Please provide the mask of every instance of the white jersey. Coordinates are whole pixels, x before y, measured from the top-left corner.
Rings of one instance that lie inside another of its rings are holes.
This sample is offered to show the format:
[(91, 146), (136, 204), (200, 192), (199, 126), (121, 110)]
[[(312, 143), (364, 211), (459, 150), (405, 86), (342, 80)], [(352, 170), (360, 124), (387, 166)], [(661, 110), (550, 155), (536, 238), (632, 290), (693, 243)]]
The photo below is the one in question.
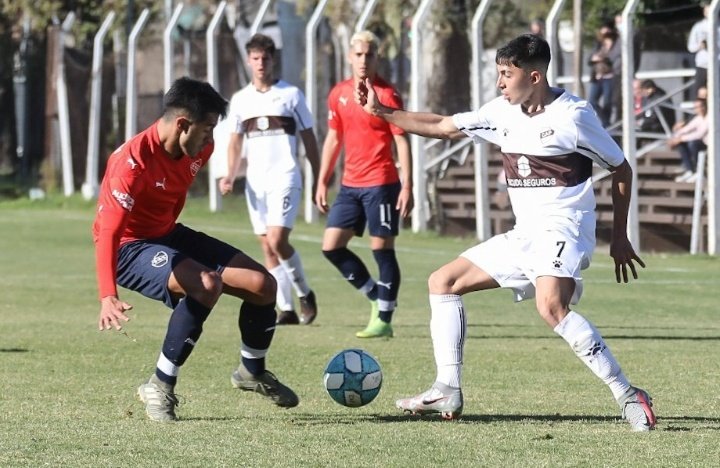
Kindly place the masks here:
[(502, 96), (490, 101), (478, 110), (454, 115), (453, 120), (458, 129), (477, 141), (483, 139), (500, 146), (503, 156), (503, 164), (508, 186), (508, 192), (516, 219), (516, 229), (540, 229), (570, 220), (581, 225), (585, 234), (594, 236), (594, 218), (595, 201), (591, 179), (593, 162), (608, 170), (623, 164), (624, 158), (622, 151), (603, 128), (592, 108), (586, 101), (556, 88), (551, 88), (557, 97), (544, 111), (531, 117), (524, 113), (520, 105), (510, 105)]
[(247, 159), (247, 184), (252, 185), (256, 191), (262, 191), (270, 187), (286, 186), (301, 187), (302, 183), (297, 155), (297, 132), (303, 130), (312, 128), (312, 116), (307, 106), (303, 93), (296, 87), (281, 80), (273, 84), (267, 92), (260, 92), (251, 83), (233, 95), (230, 103), (229, 114), (231, 131), (244, 135), (243, 153)]

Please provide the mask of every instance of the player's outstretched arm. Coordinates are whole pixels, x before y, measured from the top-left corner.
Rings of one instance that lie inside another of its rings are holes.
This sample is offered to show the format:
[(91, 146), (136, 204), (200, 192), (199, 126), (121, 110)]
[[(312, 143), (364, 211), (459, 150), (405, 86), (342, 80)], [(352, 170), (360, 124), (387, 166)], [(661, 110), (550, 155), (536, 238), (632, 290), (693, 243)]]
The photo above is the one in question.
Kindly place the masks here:
[(644, 268), (645, 264), (635, 251), (627, 236), (627, 219), (629, 208), (632, 180), (632, 169), (626, 159), (614, 172), (612, 178), (613, 222), (613, 228), (610, 252), (615, 264), (616, 282), (628, 283), (628, 266), (634, 279), (638, 278), (635, 262)]
[(452, 139), (464, 137), (464, 133), (460, 132), (453, 122), (452, 117), (432, 113), (420, 112), (411, 112), (393, 108), (383, 105), (377, 97), (370, 80), (367, 78), (357, 84), (355, 91), (355, 100), (368, 113), (382, 118), (408, 132), (427, 137), (442, 139)]

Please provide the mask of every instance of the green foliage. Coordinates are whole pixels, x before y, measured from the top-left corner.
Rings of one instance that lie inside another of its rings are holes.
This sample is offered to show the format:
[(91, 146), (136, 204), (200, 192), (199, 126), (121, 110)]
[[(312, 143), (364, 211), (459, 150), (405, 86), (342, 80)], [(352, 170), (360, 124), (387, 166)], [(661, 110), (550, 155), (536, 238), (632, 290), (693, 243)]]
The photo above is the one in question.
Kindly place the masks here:
[[(564, 467), (628, 466), (716, 466), (719, 459), (720, 403), (717, 394), (717, 350), (720, 339), (717, 311), (720, 287), (717, 258), (676, 255), (643, 255), (648, 266), (632, 284), (616, 285), (606, 246), (597, 252), (592, 266), (585, 273), (586, 289), (578, 310), (595, 323), (633, 383), (651, 391), (659, 419), (657, 432), (634, 435), (619, 417), (619, 410), (608, 391), (539, 318), (532, 303), (513, 304), (508, 290), (469, 294), (464, 299), (469, 322), (464, 360), (465, 416), (459, 422), (404, 416), (394, 408), (394, 399), (424, 390), (434, 378), (426, 283), (429, 273), (470, 245), (474, 241), (403, 232), (396, 243), (403, 276), (393, 340), (361, 341), (353, 336), (366, 322), (370, 307), (319, 253), (323, 225), (299, 223), (291, 237), (319, 299), (320, 315), (313, 326), (279, 327), (268, 356), (269, 367), (302, 398), (299, 407), (280, 411), (256, 395), (240, 394), (229, 386), (229, 376), (238, 359), (237, 300), (223, 297), (209, 318), (197, 347), (181, 372), (178, 392), (182, 396), (178, 424), (162, 425), (147, 421), (133, 391), (153, 371), (167, 323), (168, 311), (163, 305), (122, 290), (122, 298), (135, 305), (124, 333), (96, 331), (97, 303), (90, 229), (94, 204), (65, 198), (33, 203), (0, 204), (2, 319), (0, 409), (2, 430), (0, 466), (181, 466), (316, 467), (541, 466)], [(364, 347), (379, 359), (385, 376), (379, 397), (367, 407), (351, 409), (337, 405), (323, 392), (322, 369), (333, 353), (347, 347)], [(207, 199), (190, 200), (182, 221), (235, 244), (257, 259), (261, 252), (248, 224), (243, 198), (225, 199), (225, 212), (208, 214)], [(374, 265), (365, 238), (350, 244), (369, 265)]]
[[(151, 15), (158, 14), (163, 3), (151, 0), (137, 0), (133, 1), (134, 9), (129, 9), (127, 0), (22, 0), (3, 3), (0, 9), (0, 15), (10, 19), (14, 24), (19, 25), (24, 15), (28, 15), (32, 21), (32, 28), (36, 31), (44, 31), (46, 27), (57, 22), (61, 23), (71, 11), (76, 15), (73, 32), (79, 44), (84, 47), (91, 48), (93, 38), (103, 20), (110, 11), (114, 11), (116, 15), (115, 25), (125, 25), (130, 18), (133, 22), (144, 8), (150, 9)], [(132, 18), (128, 17), (132, 14)]]

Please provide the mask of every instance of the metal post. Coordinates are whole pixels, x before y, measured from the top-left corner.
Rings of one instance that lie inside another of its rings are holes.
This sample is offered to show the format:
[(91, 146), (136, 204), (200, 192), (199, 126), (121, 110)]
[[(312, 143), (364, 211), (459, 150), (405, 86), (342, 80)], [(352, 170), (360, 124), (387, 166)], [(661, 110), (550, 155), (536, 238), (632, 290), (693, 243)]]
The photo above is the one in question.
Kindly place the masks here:
[[(317, 69), (316, 58), (316, 35), (318, 26), (324, 10), (327, 4), (328, 0), (320, 0), (309, 20), (306, 26), (306, 78), (305, 89), (306, 101), (313, 116), (317, 115), (317, 99), (316, 94), (317, 89), (316, 76)], [(312, 172), (310, 164), (306, 160), (304, 170), (305, 173), (304, 186), (305, 221), (310, 224), (318, 219), (318, 213), (313, 200), (314, 196), (311, 189), (312, 185)]]
[[(486, 142), (474, 144), (474, 163), (476, 222), (476, 235), (479, 240), (485, 240), (491, 237), (488, 168), (488, 146)], [(482, 93), (484, 88), (482, 74), (484, 49), (483, 38), (483, 24), (493, 0), (482, 0), (472, 19), (472, 34), (471, 38), (472, 52), (471, 77), (472, 95), (472, 109), (477, 109), (481, 106), (483, 99)]]
[(694, 190), (693, 210), (690, 243), (690, 254), (695, 255), (699, 252), (699, 247), (702, 230), (702, 225), (701, 220), (703, 199), (704, 175), (705, 166), (707, 155), (707, 151), (699, 151), (696, 169), (696, 178)]
[(172, 84), (174, 75), (174, 42), (172, 36), (172, 34), (179, 20), (180, 15), (185, 5), (181, 2), (175, 8), (164, 30), (163, 36), (164, 64), (164, 91), (167, 92), (170, 88)]
[[(207, 55), (207, 81), (217, 90), (219, 90), (220, 84), (218, 74), (217, 41), (217, 34), (227, 2), (223, 0), (219, 4), (211, 20), (206, 33)], [(218, 212), (222, 207), (221, 195), (218, 189), (218, 177), (212, 163), (208, 165), (209, 187), (209, 207), (211, 212)]]
[(622, 13), (622, 29), (621, 33), (622, 57), (622, 108), (623, 148), (626, 158), (633, 170), (632, 185), (627, 228), (628, 238), (636, 250), (641, 250), (638, 202), (638, 179), (636, 157), (636, 137), (635, 132), (634, 99), (632, 90), (634, 55), (633, 41), (634, 31), (632, 19), (639, 0), (628, 0)]
[(557, 86), (557, 77), (559, 73), (558, 66), (558, 57), (560, 53), (558, 46), (558, 24), (559, 18), (565, 4), (566, 0), (555, 0), (555, 1), (545, 21), (545, 26), (547, 39), (551, 52), (551, 62), (547, 74), (548, 82), (553, 86)]
[[(411, 83), (410, 88), (409, 111), (419, 111), (424, 98), (422, 90), (426, 87), (424, 81), (425, 75), (421, 66), (422, 54), (422, 40), (421, 27), (429, 11), (433, 0), (422, 0), (412, 20), (411, 33)], [(427, 227), (426, 174), (424, 167), (425, 153), (423, 143), (423, 138), (414, 134), (410, 137), (413, 163), (413, 193), (415, 204), (412, 213), (412, 228), (413, 232), (425, 231)]]
[(271, 3), (272, 3), (272, 0), (264, 0), (257, 12), (249, 31), (251, 37), (258, 32)]
[(707, 153), (708, 159), (707, 191), (708, 203), (708, 254), (717, 255), (720, 248), (720, 146), (720, 100), (718, 96), (720, 89), (720, 82), (718, 70), (720, 64), (718, 58), (720, 51), (718, 47), (718, 14), (720, 10), (720, 0), (713, 0), (710, 5), (710, 12), (708, 16), (710, 27), (708, 42), (709, 63), (708, 70), (708, 99), (709, 143)]
[(365, 27), (376, 5), (377, 0), (367, 0), (363, 9), (355, 26), (355, 31), (357, 32), (362, 31)]
[(148, 19), (150, 13), (149, 9), (145, 8), (133, 27), (128, 39), (128, 49), (126, 95), (126, 110), (125, 139), (126, 141), (133, 137), (137, 131), (137, 121), (136, 117), (137, 107), (136, 59), (137, 40)]
[(99, 187), (98, 180), (99, 155), (102, 102), (102, 69), (104, 53), (104, 40), (110, 27), (114, 21), (115, 13), (111, 11), (104, 20), (94, 38), (92, 67), (91, 72), (91, 90), (89, 124), (86, 170), (86, 180), (82, 187), (82, 192), (84, 199), (89, 200), (97, 196)]
[(74, 192), (74, 183), (72, 153), (69, 110), (69, 106), (65, 73), (64, 56), (65, 36), (70, 31), (75, 20), (75, 14), (71, 11), (63, 22), (58, 34), (58, 62), (56, 83), (58, 106), (58, 117), (60, 132), (61, 160), (62, 166), (63, 190), (64, 196), (71, 196)]

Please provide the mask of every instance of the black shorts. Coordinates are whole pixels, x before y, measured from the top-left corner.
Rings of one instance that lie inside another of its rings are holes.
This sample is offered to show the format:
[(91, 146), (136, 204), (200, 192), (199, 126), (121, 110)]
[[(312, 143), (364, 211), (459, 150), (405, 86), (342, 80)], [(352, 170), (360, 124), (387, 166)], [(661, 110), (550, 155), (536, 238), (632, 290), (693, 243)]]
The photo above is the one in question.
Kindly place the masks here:
[(134, 241), (121, 246), (118, 252), (117, 282), (120, 286), (140, 293), (149, 298), (164, 302), (169, 308), (174, 308), (178, 301), (172, 295), (168, 289), (168, 281), (174, 267), (186, 258), (190, 258), (221, 274), (230, 261), (241, 250), (205, 234), (191, 229), (179, 223), (168, 235), (159, 238)]
[(401, 183), (396, 183), (370, 187), (350, 187), (342, 185), (328, 215), (327, 227), (332, 227), (346, 229), (353, 229), (357, 236), (362, 236), (367, 223), (369, 235), (377, 237), (394, 237), (398, 235), (399, 229), (399, 212), (396, 208), (397, 202), (401, 189)]

